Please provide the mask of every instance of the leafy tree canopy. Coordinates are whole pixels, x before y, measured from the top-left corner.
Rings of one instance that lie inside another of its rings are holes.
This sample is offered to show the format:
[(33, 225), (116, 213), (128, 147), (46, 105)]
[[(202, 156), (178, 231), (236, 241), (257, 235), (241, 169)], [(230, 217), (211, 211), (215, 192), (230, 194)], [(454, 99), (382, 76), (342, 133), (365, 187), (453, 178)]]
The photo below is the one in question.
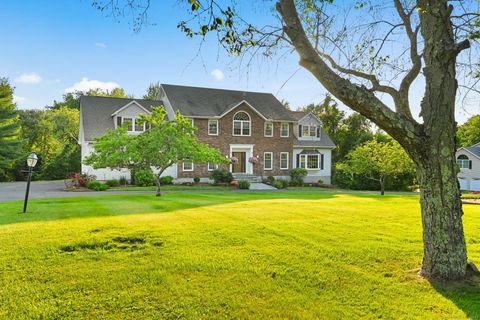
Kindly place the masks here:
[(458, 143), (459, 147), (466, 147), (480, 142), (480, 115), (476, 115), (467, 120), (464, 124), (458, 127), (457, 135)]
[(0, 178), (3, 177), (12, 166), (17, 157), (19, 156), (20, 152), (21, 143), (18, 138), (20, 130), (20, 126), (19, 117), (13, 102), (13, 90), (6, 78), (0, 78)]

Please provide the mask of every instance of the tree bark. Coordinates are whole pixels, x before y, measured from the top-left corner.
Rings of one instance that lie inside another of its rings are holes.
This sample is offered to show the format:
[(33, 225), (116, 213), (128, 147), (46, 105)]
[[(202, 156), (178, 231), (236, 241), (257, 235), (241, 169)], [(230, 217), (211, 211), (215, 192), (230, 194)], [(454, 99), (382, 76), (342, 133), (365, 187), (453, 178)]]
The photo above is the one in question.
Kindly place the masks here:
[(156, 195), (157, 197), (161, 196), (161, 192), (160, 185), (161, 187), (160, 180), (160, 176), (158, 176), (160, 175), (156, 176), (156, 187), (157, 185)]
[(385, 193), (385, 178), (380, 178), (379, 182), (380, 182), (381, 193), (382, 197)]

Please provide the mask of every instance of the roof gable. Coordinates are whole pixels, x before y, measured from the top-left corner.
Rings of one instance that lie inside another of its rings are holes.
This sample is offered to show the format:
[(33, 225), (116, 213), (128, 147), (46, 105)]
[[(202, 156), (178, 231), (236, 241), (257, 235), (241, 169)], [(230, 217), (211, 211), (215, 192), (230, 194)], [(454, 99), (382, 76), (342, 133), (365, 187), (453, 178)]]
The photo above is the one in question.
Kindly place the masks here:
[(243, 100), (238, 103), (232, 106), (229, 106), (224, 113), (219, 116), (220, 119), (238, 107), (243, 106), (241, 105), (246, 105), (255, 112), (262, 118), (265, 120), (269, 120), (249, 103), (245, 100)]
[(134, 105), (135, 105), (139, 108), (145, 112), (149, 114), (151, 111), (146, 109), (146, 108), (137, 102), (138, 101), (132, 100), (134, 101), (131, 101), (119, 109), (115, 111), (115, 112), (111, 114), (112, 117), (120, 113), (126, 109)]

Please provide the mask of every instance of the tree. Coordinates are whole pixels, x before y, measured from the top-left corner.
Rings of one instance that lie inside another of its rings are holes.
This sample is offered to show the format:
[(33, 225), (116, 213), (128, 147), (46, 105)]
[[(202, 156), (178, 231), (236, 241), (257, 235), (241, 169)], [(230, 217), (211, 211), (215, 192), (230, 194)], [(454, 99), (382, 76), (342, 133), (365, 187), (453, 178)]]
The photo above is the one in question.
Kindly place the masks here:
[(147, 92), (143, 97), (143, 99), (148, 100), (153, 100), (151, 101), (159, 100), (160, 95), (161, 91), (161, 87), (159, 82), (155, 82), (157, 83), (151, 83), (148, 88), (147, 91)]
[(154, 169), (157, 188), (156, 196), (160, 196), (160, 177), (167, 168), (181, 161), (187, 160), (199, 163), (211, 162), (216, 163), (227, 163), (227, 159), (221, 155), (220, 151), (197, 141), (195, 134), (195, 129), (187, 119), (177, 112), (173, 121), (168, 121), (166, 110), (162, 107), (154, 107), (150, 115), (141, 115), (141, 120), (149, 125), (150, 129), (137, 136), (128, 135), (125, 126), (114, 130), (110, 130), (103, 136), (95, 139), (94, 152), (85, 159), (85, 163), (96, 168), (127, 169)]
[(327, 94), (323, 102), (319, 104), (312, 103), (303, 108), (303, 111), (307, 112), (311, 112), (317, 116), (321, 120), (323, 124), (323, 128), (330, 137), (335, 141), (336, 141), (337, 134), (346, 115), (345, 112), (340, 110), (337, 103), (331, 96), (332, 95)]
[[(471, 41), (480, 37), (478, 6), (477, 1), (419, 0), (415, 1), (391, 0), (391, 6), (384, 5), (384, 1), (357, 1), (353, 4), (347, 1), (321, 0), (277, 0), (275, 7), (279, 22), (276, 26), (269, 23), (254, 25), (245, 17), (239, 17), (235, 10), (236, 1), (188, 0), (189, 11), (193, 17), (179, 22), (178, 27), (189, 37), (197, 36), (204, 38), (210, 33), (216, 33), (219, 43), (229, 52), (236, 55), (262, 52), (268, 56), (277, 50), (294, 48), (299, 57), (299, 64), (308, 71), (336, 98), (374, 123), (401, 144), (415, 164), (420, 191), (424, 247), (421, 276), (450, 280), (464, 278), (467, 270), (467, 253), (462, 220), (463, 213), (457, 177), (458, 167), (455, 160), (456, 144), (455, 100), (459, 83), (456, 72), (462, 72), (465, 80), (479, 72), (468, 60), (457, 66), (460, 54), (471, 46)], [(145, 22), (149, 6), (137, 3), (142, 1), (109, 1), (95, 0), (94, 5), (104, 10), (111, 6), (115, 9), (123, 5), (140, 14), (133, 27), (138, 31)], [(412, 85), (420, 75), (424, 78), (425, 86), (420, 115), (423, 121), (413, 118), (410, 107), (409, 92)], [(391, 97), (388, 103), (378, 97), (382, 94)]]
[(13, 102), (13, 90), (6, 78), (1, 78), (0, 81), (0, 176), (4, 176), (11, 168), (14, 162), (19, 155), (20, 151), (21, 143), (19, 139), (20, 125), (19, 118), (15, 108), (15, 104)]
[(412, 161), (399, 144), (394, 142), (390, 143), (384, 143), (373, 140), (357, 147), (348, 153), (346, 161), (337, 164), (337, 168), (352, 175), (361, 175), (369, 179), (376, 181), (380, 184), (381, 195), (384, 195), (386, 180), (394, 178), (397, 176), (404, 175), (414, 170)]
[(480, 115), (477, 115), (470, 118), (462, 125), (458, 127), (457, 135), (458, 143), (459, 147), (466, 147), (480, 142)]

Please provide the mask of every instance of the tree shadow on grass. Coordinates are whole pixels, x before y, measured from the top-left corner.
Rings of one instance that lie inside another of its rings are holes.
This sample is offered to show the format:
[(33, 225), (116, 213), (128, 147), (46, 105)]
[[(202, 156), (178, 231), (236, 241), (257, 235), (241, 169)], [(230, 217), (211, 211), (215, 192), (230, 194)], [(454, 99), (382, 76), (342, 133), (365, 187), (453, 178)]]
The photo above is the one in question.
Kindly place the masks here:
[(474, 273), (473, 271), (469, 270), (467, 279), (451, 283), (446, 283), (438, 281), (430, 281), (431, 285), (441, 294), (446, 298), (453, 302), (456, 306), (464, 312), (469, 319), (480, 319), (480, 273)]
[(238, 202), (261, 200), (289, 199), (308, 200), (316, 200), (332, 198), (341, 196), (333, 193), (282, 193), (278, 192), (264, 193), (253, 192), (249, 193), (196, 193), (167, 193), (158, 198), (151, 194), (102, 195), (89, 197), (55, 198), (47, 199), (36, 199), (29, 201), (29, 207), (26, 214), (21, 213), (23, 202), (15, 201), (0, 203), (0, 225), (28, 222), (61, 220), (79, 218), (93, 218), (140, 214), (159, 214), (172, 212), (180, 210), (191, 209)]

